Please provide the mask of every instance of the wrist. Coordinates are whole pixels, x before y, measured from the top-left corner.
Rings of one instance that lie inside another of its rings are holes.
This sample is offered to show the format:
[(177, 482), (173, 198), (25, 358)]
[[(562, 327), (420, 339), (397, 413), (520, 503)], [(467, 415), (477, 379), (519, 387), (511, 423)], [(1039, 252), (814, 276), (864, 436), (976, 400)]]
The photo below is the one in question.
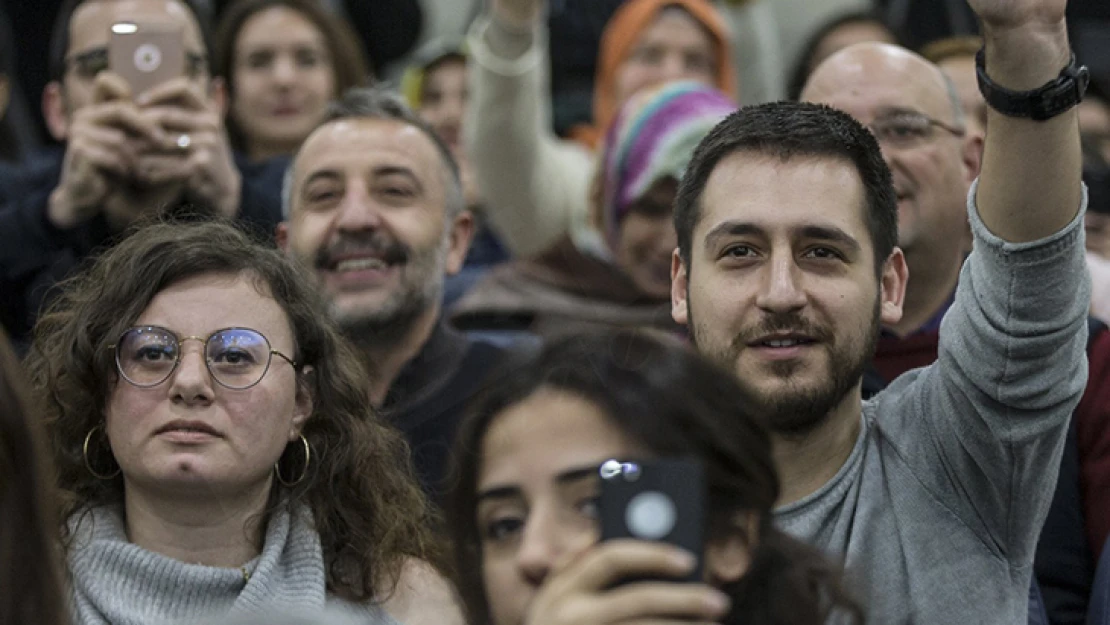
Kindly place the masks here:
[(983, 36), (986, 58), (985, 71), (992, 81), (1001, 86), (1014, 91), (1027, 91), (1036, 89), (1055, 79), (1070, 62), (1071, 54), (1065, 21), (1054, 23), (1036, 23), (1016, 25), (993, 26), (983, 25)]
[(501, 0), (491, 0), (491, 16), (494, 22), (509, 32), (517, 34), (530, 34), (534, 25), (538, 20), (540, 13), (540, 2), (527, 3), (524, 7), (520, 3), (508, 2)]

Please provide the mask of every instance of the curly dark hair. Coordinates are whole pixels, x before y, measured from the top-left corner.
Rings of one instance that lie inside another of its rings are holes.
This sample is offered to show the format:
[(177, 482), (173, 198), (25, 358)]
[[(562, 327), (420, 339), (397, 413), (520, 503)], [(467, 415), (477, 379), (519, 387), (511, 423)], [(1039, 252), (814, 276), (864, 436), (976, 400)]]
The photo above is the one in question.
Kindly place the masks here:
[(748, 408), (756, 405), (729, 372), (719, 369), (670, 336), (666, 341), (646, 332), (624, 331), (615, 333), (568, 337), (549, 345), (528, 361), (509, 363), (498, 383), (476, 402), (455, 443), (456, 480), (448, 516), (458, 586), (471, 623), (490, 623), (490, 606), (483, 582), (480, 532), (477, 521), (477, 482), (484, 437), (498, 415), (544, 388), (567, 391), (594, 403), (624, 434), (657, 456), (698, 457), (706, 464), (707, 538), (712, 541), (742, 530), (734, 524), (737, 512), (752, 513), (758, 520), (758, 536), (748, 572), (739, 580), (720, 589), (732, 598), (732, 610), (723, 622), (753, 625), (824, 625), (834, 613), (841, 623), (863, 623), (863, 608), (842, 588), (839, 571), (815, 549), (792, 538), (773, 527), (771, 511), (781, 489), (772, 456), (769, 428)]
[[(271, 297), (283, 308), (293, 329), (299, 383), (312, 392), (313, 410), (301, 431), (313, 449), (311, 464), (303, 480), (286, 488), (275, 479), (263, 523), (282, 505), (305, 504), (312, 512), (322, 543), (328, 590), (345, 599), (359, 602), (379, 598), (383, 588), (392, 591), (408, 558), (420, 558), (443, 570), (443, 552), (434, 533), (437, 515), (416, 481), (406, 440), (375, 413), (367, 398), (366, 374), (359, 359), (330, 320), (328, 308), (310, 276), (282, 255), (228, 224), (216, 221), (172, 222), (165, 220), (140, 227), (78, 275), (62, 283), (59, 295), (38, 322), (28, 364), (34, 386), (43, 396), (60, 488), (63, 494), (63, 521), (103, 504), (122, 502), (124, 478), (98, 479), (87, 468), (82, 446), (88, 433), (104, 422), (103, 410), (118, 379), (110, 345), (137, 319), (157, 293), (182, 280), (201, 275), (251, 275), (259, 291)], [(279, 461), (282, 475), (298, 475), (304, 466), (299, 441), (289, 445)], [(89, 455), (98, 473), (107, 475), (116, 469), (108, 449)], [(72, 534), (63, 526), (66, 548), (72, 548)]]

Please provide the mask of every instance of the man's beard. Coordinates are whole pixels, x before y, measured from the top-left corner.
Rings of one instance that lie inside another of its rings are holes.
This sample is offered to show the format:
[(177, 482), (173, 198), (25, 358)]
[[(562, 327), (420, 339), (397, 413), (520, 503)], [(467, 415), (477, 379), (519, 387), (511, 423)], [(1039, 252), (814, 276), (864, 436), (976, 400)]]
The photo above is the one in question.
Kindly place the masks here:
[[(691, 340), (703, 355), (735, 374), (740, 384), (756, 402), (754, 408), (757, 414), (762, 414), (773, 431), (788, 438), (803, 438), (824, 423), (831, 413), (858, 384), (875, 351), (879, 335), (880, 302), (877, 297), (870, 322), (861, 340), (851, 336), (842, 344), (833, 341), (834, 335), (830, 329), (817, 326), (796, 313), (784, 313), (767, 316), (760, 325), (746, 330), (722, 350), (698, 340), (704, 334), (695, 320), (693, 308), (687, 298)], [(774, 332), (794, 332), (816, 338), (829, 355), (827, 374), (814, 385), (805, 387), (791, 379), (803, 365), (797, 361), (770, 362), (770, 370), (775, 377), (789, 382), (773, 392), (765, 392), (736, 369), (740, 353), (754, 339)]]
[(339, 242), (320, 250), (316, 255), (315, 266), (318, 271), (328, 266), (335, 255), (356, 250), (371, 250), (381, 255), (389, 266), (398, 268), (398, 286), (382, 303), (372, 308), (341, 310), (332, 302), (332, 312), (343, 333), (356, 344), (371, 347), (389, 347), (403, 340), (422, 314), (439, 302), (444, 287), (447, 246), (446, 235), (439, 245), (417, 251), (390, 237), (376, 233), (362, 238), (347, 237)]

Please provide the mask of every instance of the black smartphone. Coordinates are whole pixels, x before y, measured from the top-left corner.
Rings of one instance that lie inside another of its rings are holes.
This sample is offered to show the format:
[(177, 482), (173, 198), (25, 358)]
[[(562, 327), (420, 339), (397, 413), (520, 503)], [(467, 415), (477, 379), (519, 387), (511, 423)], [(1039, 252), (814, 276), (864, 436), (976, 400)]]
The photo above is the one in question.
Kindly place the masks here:
[(696, 556), (698, 564), (688, 576), (678, 581), (702, 582), (704, 544), (706, 491), (703, 465), (698, 460), (689, 458), (660, 458), (644, 461), (610, 460), (601, 465), (599, 470), (601, 479), (599, 509), (601, 524), (601, 541), (625, 538), (664, 542), (677, 546)]

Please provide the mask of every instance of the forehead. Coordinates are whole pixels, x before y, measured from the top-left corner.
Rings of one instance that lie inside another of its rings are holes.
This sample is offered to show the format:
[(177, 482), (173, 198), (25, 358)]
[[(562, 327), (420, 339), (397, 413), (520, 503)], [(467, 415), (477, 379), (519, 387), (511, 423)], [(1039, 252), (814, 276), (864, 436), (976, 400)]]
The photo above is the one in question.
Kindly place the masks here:
[(650, 41), (654, 43), (673, 43), (677, 45), (703, 44), (707, 46), (712, 46), (714, 41), (707, 28), (691, 14), (680, 6), (669, 6), (660, 10), (641, 33), (637, 39), (638, 44)]
[(831, 56), (814, 71), (802, 94), (802, 100), (823, 103), (851, 114), (863, 123), (870, 123), (875, 117), (890, 109), (913, 109), (941, 119), (948, 119), (951, 115), (951, 104), (945, 83), (939, 69), (914, 53), (889, 44), (865, 43), (852, 46)]
[(599, 407), (589, 400), (568, 392), (544, 388), (522, 401), (503, 410), (494, 417), (481, 442), (481, 462), (478, 475), (478, 486), (482, 488), (498, 485), (528, 483), (545, 484), (564, 471), (601, 463), (608, 459), (635, 454), (638, 448), (611, 421)]
[(274, 344), (289, 343), (292, 335), (290, 323), (284, 310), (253, 274), (233, 274), (211, 273), (191, 277), (171, 284), (157, 293), (135, 322), (138, 325), (158, 325), (166, 327), (181, 335), (206, 336), (212, 332), (227, 327), (248, 327), (258, 330)]
[(286, 6), (273, 6), (254, 13), (244, 22), (236, 40), (237, 45), (249, 44), (258, 45), (265, 43), (287, 43), (292, 40), (299, 43), (307, 41), (314, 43), (322, 43), (324, 35), (312, 20), (305, 14)]
[(67, 54), (77, 53), (108, 45), (111, 25), (119, 21), (154, 22), (165, 24), (180, 24), (184, 30), (184, 41), (188, 50), (204, 53), (204, 43), (194, 15), (184, 3), (176, 0), (87, 0), (77, 7), (70, 21), (70, 39)]
[(325, 124), (313, 132), (305, 141), (296, 159), (296, 181), (301, 182), (314, 173), (326, 170), (345, 176), (364, 175), (380, 167), (403, 167), (409, 169), (425, 184), (442, 184), (442, 159), (434, 143), (421, 129), (402, 121), (394, 120), (361, 118), (341, 120)]
[(737, 222), (755, 225), (771, 235), (794, 232), (803, 227), (818, 226), (837, 228), (852, 236), (865, 248), (870, 248), (870, 240), (865, 221), (866, 199), (862, 182), (854, 166), (848, 160), (816, 157), (798, 157), (785, 161), (775, 157), (748, 152), (737, 152), (723, 158), (709, 177), (702, 198), (701, 216), (694, 233), (696, 246), (705, 235), (724, 223)]
[(425, 70), (425, 74), (426, 80), (430, 80), (437, 76), (451, 74), (457, 74), (466, 70), (467, 66), (467, 61), (465, 57), (455, 54), (450, 54), (442, 57), (429, 64)]

